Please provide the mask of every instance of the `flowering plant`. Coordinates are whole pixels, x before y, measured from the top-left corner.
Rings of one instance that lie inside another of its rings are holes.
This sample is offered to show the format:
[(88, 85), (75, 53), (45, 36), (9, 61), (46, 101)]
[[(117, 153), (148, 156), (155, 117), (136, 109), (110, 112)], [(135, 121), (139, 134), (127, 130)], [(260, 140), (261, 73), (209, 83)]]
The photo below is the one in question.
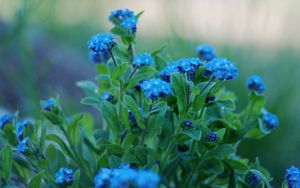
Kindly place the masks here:
[[(238, 69), (235, 63), (227, 59), (218, 57), (210, 45), (202, 45), (197, 48), (198, 57), (181, 59), (169, 62), (163, 53), (164, 47), (146, 52), (135, 49), (136, 40), (135, 36), (138, 30), (137, 24), (142, 13), (137, 14), (127, 9), (121, 9), (112, 12), (108, 19), (114, 24), (111, 33), (95, 35), (88, 43), (91, 59), (95, 64), (97, 71), (96, 82), (81, 81), (76, 84), (88, 95), (81, 100), (82, 104), (93, 106), (101, 113), (101, 125), (94, 124), (91, 114), (81, 112), (70, 117), (65, 115), (58, 98), (53, 98), (41, 102), (43, 120), (18, 120), (18, 114), (4, 115), (0, 118), (1, 180), (0, 185), (10, 187), (89, 187), (104, 188), (108, 187), (119, 188), (133, 187), (144, 188), (169, 187), (270, 187), (271, 176), (260, 164), (258, 160), (252, 162), (236, 154), (236, 150), (242, 139), (249, 138), (258, 139), (268, 134), (280, 124), (277, 116), (264, 109), (265, 98), (263, 94), (265, 90), (263, 80), (257, 75), (249, 77), (246, 83), (249, 91), (249, 103), (242, 111), (237, 112), (235, 107), (236, 97), (234, 93), (225, 89), (223, 83), (238, 78)], [(287, 187), (299, 187), (299, 171), (295, 166), (287, 171), (286, 180), (283, 185)]]

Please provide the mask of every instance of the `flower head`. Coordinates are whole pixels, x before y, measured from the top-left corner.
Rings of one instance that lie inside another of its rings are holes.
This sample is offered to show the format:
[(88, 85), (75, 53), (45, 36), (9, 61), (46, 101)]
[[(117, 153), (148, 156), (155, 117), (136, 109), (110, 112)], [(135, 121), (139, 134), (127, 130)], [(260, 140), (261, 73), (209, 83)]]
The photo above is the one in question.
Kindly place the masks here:
[(168, 83), (159, 79), (151, 79), (147, 81), (144, 81), (141, 85), (141, 87), (145, 95), (153, 100), (155, 100), (159, 97), (165, 97), (172, 93), (171, 85)]
[(285, 177), (286, 183), (287, 183), (289, 188), (299, 188), (300, 186), (300, 173), (299, 169), (293, 166), (291, 168), (287, 169)]
[(192, 128), (193, 126), (193, 122), (189, 120), (185, 120), (183, 123), (184, 128), (185, 127)]
[(206, 141), (211, 142), (216, 142), (218, 140), (218, 136), (219, 137), (217, 132), (212, 131), (210, 132), (206, 135)]
[(251, 173), (253, 174), (247, 176), (246, 179), (246, 181), (249, 185), (254, 187), (257, 186), (262, 183), (262, 180), (260, 176), (255, 173)]
[(247, 86), (250, 91), (254, 91), (258, 93), (258, 94), (262, 94), (265, 90), (266, 88), (262, 78), (260, 76), (256, 75), (253, 75), (249, 77), (246, 82)]
[(101, 100), (103, 100), (111, 102), (113, 101), (114, 97), (113, 95), (107, 92), (105, 92), (101, 95), (100, 99), (101, 97)]
[(113, 178), (113, 171), (111, 169), (105, 168), (101, 168), (97, 175), (95, 176), (94, 180), (95, 188), (105, 188), (109, 187), (111, 183), (111, 179)]
[(74, 173), (73, 175), (73, 170), (68, 168), (60, 168), (58, 172), (55, 174), (55, 178), (56, 182), (57, 183), (61, 185), (71, 185), (73, 183), (73, 179)]
[(114, 21), (119, 21), (117, 22), (121, 23), (127, 19), (130, 18), (135, 17), (134, 12), (132, 10), (126, 9), (119, 9), (112, 11), (109, 17), (109, 20), (114, 23), (116, 22)]
[(24, 129), (27, 125), (28, 127), (29, 122), (30, 124), (29, 120), (21, 120), (23, 121), (19, 121), (16, 126), (16, 132), (18, 139), (18, 140), (22, 140), (23, 139)]
[(111, 180), (111, 187), (120, 188), (126, 188), (135, 183), (137, 176), (137, 171), (127, 166), (124, 166), (113, 170), (113, 177)]
[(49, 99), (44, 103), (43, 108), (44, 110), (49, 112), (53, 111), (54, 108), (56, 108), (57, 104), (56, 100), (52, 98)]
[(279, 120), (277, 116), (276, 115), (269, 112), (266, 112), (262, 113), (262, 119), (263, 123), (267, 128), (272, 129), (273, 129), (279, 125)]
[(102, 52), (110, 50), (116, 45), (115, 39), (113, 35), (111, 34), (107, 34), (101, 33), (103, 34), (98, 34), (92, 37), (88, 43), (88, 45), (89, 49), (95, 52)]
[(108, 51), (98, 52), (90, 51), (90, 60), (94, 63), (105, 63), (110, 59), (110, 55)]
[(158, 174), (151, 171), (143, 170), (139, 170), (141, 171), (138, 171), (136, 179), (136, 184), (138, 188), (157, 188), (159, 186), (160, 182), (160, 176)]
[(2, 115), (0, 118), (0, 127), (1, 129), (4, 128), (5, 125), (11, 123), (12, 123), (15, 118), (15, 116), (11, 114), (4, 114), (6, 115)]
[(205, 44), (198, 46), (196, 50), (197, 50), (198, 54), (198, 56), (201, 60), (205, 61), (209, 61), (213, 60), (216, 56), (215, 51), (214, 53), (214, 48), (212, 46)]
[(137, 29), (137, 26), (136, 26), (138, 22), (138, 21), (135, 17), (132, 17), (128, 18), (121, 23), (121, 26), (126, 29), (135, 33)]
[(145, 65), (151, 66), (150, 65), (152, 64), (153, 60), (151, 56), (151, 54), (147, 53), (142, 53), (144, 54), (139, 54), (135, 56), (133, 60), (133, 64), (137, 66), (137, 67), (141, 67)]
[(28, 141), (29, 141), (29, 137), (25, 137), (23, 140), (19, 141), (18, 145), (17, 146), (17, 150), (22, 153), (26, 152), (29, 148)]
[(220, 80), (232, 80), (237, 78), (238, 76), (238, 70), (235, 64), (232, 62), (226, 59), (222, 58), (217, 58), (207, 63), (206, 67), (204, 72), (205, 76), (212, 78), (216, 78)]

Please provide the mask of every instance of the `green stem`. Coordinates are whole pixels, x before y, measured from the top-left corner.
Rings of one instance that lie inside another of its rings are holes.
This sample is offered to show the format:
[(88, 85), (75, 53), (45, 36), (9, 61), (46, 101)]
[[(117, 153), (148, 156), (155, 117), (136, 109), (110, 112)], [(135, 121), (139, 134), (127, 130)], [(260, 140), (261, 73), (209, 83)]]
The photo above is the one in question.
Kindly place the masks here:
[(115, 67), (117, 67), (117, 64), (111, 49), (108, 50), (108, 51), (113, 61)]
[(201, 95), (212, 82), (215, 78), (216, 77), (212, 77), (209, 81), (200, 92)]
[(131, 65), (132, 63), (134, 54), (131, 42), (128, 47), (129, 59)]
[(136, 66), (130, 74), (128, 78), (129, 79), (133, 76), (136, 71), (137, 71), (138, 67)]

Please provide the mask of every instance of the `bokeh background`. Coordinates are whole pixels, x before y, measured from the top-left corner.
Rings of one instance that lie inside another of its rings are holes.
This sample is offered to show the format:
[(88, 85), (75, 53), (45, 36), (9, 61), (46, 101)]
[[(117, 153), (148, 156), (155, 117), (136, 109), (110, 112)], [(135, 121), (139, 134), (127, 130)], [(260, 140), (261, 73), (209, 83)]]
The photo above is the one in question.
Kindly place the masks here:
[(89, 60), (86, 42), (93, 34), (101, 32), (108, 32), (111, 26), (107, 19), (110, 11), (119, 8), (129, 8), (137, 11), (146, 10), (138, 25), (138, 49), (150, 50), (166, 44), (168, 54), (172, 59), (196, 56), (195, 48), (202, 43), (209, 43), (216, 47), (219, 57), (227, 57), (238, 64), (240, 76), (236, 81), (229, 82), (225, 85), (237, 93), (239, 110), (246, 105), (248, 96), (245, 86), (245, 78), (254, 73), (263, 76), (267, 86), (267, 108), (272, 112), (278, 114), (281, 122), (280, 126), (269, 135), (261, 140), (246, 140), (239, 146), (239, 154), (244, 157), (248, 157), (253, 160), (258, 156), (263, 165), (269, 169), (274, 178), (273, 185), (278, 188), (283, 179), (286, 168), (292, 165), (300, 166), (300, 130), (299, 126), (300, 118), (300, 21), (300, 0), (191, 0), (187, 1), (181, 0), (84, 0), (0, 0), (0, 113), (20, 111), (22, 116), (39, 117), (39, 100), (53, 96), (60, 95), (64, 106), (70, 114), (82, 110), (87, 111), (92, 109), (80, 105), (79, 100), (85, 95), (76, 87), (75, 82), (79, 80), (94, 80), (95, 73), (94, 66)]

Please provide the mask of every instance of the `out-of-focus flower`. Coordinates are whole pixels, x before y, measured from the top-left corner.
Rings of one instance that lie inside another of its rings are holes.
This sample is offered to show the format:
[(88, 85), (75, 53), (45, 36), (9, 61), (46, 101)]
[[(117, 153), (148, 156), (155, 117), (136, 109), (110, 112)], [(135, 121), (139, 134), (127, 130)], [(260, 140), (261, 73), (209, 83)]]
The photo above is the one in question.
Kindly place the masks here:
[(213, 60), (216, 56), (215, 51), (214, 53), (214, 48), (212, 46), (205, 44), (198, 46), (196, 50), (197, 50), (198, 54), (198, 57), (203, 61), (209, 61)]
[(288, 186), (288, 188), (299, 188), (300, 186), (300, 172), (298, 168), (293, 166), (291, 168), (287, 169), (285, 177), (286, 182)]
[(110, 55), (108, 51), (98, 52), (90, 51), (90, 60), (94, 63), (105, 63), (110, 59)]
[(5, 114), (1, 116), (0, 119), (0, 127), (1, 129), (4, 128), (5, 125), (11, 123), (12, 123), (15, 118), (15, 116), (11, 114)]
[(246, 177), (246, 181), (250, 186), (255, 187), (261, 184), (262, 182), (262, 180), (260, 176), (254, 173), (251, 174)]
[(151, 56), (151, 54), (147, 53), (142, 53), (144, 54), (139, 54), (135, 56), (133, 60), (133, 64), (137, 66), (138, 67), (140, 67), (146, 65), (150, 66), (152, 64), (153, 60)]
[(250, 91), (254, 91), (258, 93), (258, 94), (262, 94), (265, 90), (266, 88), (262, 78), (260, 76), (256, 75), (253, 75), (249, 77), (246, 82), (247, 86)]
[(114, 97), (113, 95), (107, 92), (105, 92), (101, 95), (100, 99), (101, 97), (101, 100), (105, 100), (111, 102), (113, 101)]
[(136, 32), (137, 28), (137, 26), (136, 26), (138, 22), (138, 20), (134, 17), (130, 17), (132, 18), (128, 18), (121, 23), (122, 27), (128, 30), (133, 32), (134, 33)]
[(23, 140), (19, 141), (18, 145), (17, 146), (17, 150), (22, 153), (26, 152), (29, 148), (28, 144), (29, 140), (29, 137), (25, 137)]
[(273, 129), (278, 126), (279, 126), (279, 120), (277, 116), (276, 115), (269, 112), (263, 112), (262, 115), (262, 120), (264, 125), (269, 129)]
[(206, 141), (211, 142), (216, 142), (218, 140), (218, 136), (219, 137), (217, 132), (212, 131), (210, 132), (206, 135)]
[(185, 120), (183, 123), (184, 128), (185, 127), (192, 128), (193, 126), (193, 122), (189, 120)]
[(58, 172), (55, 174), (55, 178), (56, 182), (57, 183), (61, 185), (71, 185), (73, 183), (73, 179), (74, 173), (73, 175), (73, 170), (68, 168), (62, 168), (64, 167), (60, 168)]
[(114, 21), (119, 21), (117, 22), (121, 23), (127, 19), (130, 18), (135, 17), (134, 12), (132, 10), (128, 9), (119, 9), (112, 11), (109, 17), (109, 20), (114, 23), (116, 22)]
[(102, 33), (103, 34), (98, 34), (92, 37), (88, 43), (88, 45), (89, 49), (95, 52), (102, 52), (110, 50), (116, 45), (115, 39), (113, 35), (109, 33), (108, 34)]
[(23, 121), (19, 121), (16, 126), (16, 132), (18, 139), (18, 140), (22, 140), (23, 139), (24, 129), (27, 125), (28, 127), (29, 122), (30, 124), (29, 120), (21, 120)]
[(205, 68), (204, 75), (211, 78), (216, 78), (220, 80), (232, 80), (237, 78), (238, 76), (238, 70), (235, 64), (232, 62), (226, 59), (222, 58), (217, 58), (213, 60), (209, 62), (208, 62)]

